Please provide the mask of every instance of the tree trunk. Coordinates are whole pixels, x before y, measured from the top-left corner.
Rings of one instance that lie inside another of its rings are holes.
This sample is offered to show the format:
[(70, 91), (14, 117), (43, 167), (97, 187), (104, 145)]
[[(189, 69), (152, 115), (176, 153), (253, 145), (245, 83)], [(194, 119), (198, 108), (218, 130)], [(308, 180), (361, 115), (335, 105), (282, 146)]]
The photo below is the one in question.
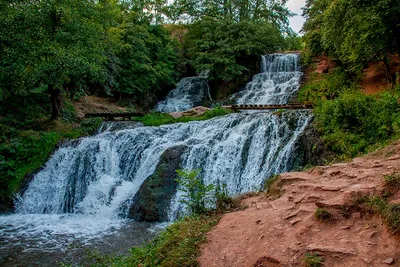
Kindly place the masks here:
[(384, 63), (386, 76), (388, 81), (392, 86), (393, 88), (396, 82), (395, 78), (390, 69), (390, 68), (387, 56), (385, 56), (383, 60)]
[(61, 106), (61, 91), (58, 89), (54, 88), (54, 86), (53, 85), (49, 85), (50, 97), (52, 108), (52, 112), (50, 120), (56, 120), (59, 118)]

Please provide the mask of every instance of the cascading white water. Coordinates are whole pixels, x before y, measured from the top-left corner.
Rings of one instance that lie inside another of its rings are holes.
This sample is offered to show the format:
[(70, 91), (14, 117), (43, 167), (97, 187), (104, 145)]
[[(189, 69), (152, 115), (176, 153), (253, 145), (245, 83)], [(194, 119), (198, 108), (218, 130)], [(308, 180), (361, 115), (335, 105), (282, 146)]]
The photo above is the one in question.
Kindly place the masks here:
[[(144, 180), (152, 174), (164, 151), (169, 148), (182, 145), (188, 146), (182, 156), (182, 167), (188, 169), (202, 169), (201, 174), (206, 184), (225, 183), (231, 195), (259, 190), (264, 180), (271, 175), (290, 170), (293, 166), (296, 156), (295, 143), (313, 117), (310, 111), (290, 111), (278, 114), (270, 112), (248, 114), (240, 113), (232, 114), (210, 120), (151, 127), (146, 127), (135, 125), (128, 129), (100, 132), (96, 135), (72, 142), (57, 150), (39, 173), (35, 175), (27, 190), (17, 201), (16, 214), (0, 217), (0, 237), (10, 244), (22, 237), (33, 238), (38, 235), (43, 243), (55, 240), (51, 236), (63, 234), (86, 238), (114, 231), (126, 224), (126, 210), (121, 208), (126, 201), (131, 199), (139, 189)], [(300, 74), (298, 67), (298, 55), (270, 55), (263, 57), (263, 73), (258, 74), (236, 98), (238, 103), (259, 104), (284, 103), (298, 90)], [(169, 214), (171, 219), (175, 218), (181, 207), (178, 193), (172, 201)]]
[(274, 54), (262, 56), (262, 64), (261, 68), (262, 72), (254, 76), (252, 81), (247, 84), (243, 90), (232, 96), (231, 99), (235, 99), (237, 104), (286, 104), (295, 94), (299, 88), (299, 80), (302, 75), (299, 66), (299, 54)]
[(155, 110), (162, 112), (170, 112), (185, 111), (198, 105), (207, 97), (211, 98), (209, 90), (207, 78), (197, 76), (195, 77), (191, 77), (183, 78), (176, 86), (176, 88), (169, 92), (165, 99), (161, 101), (156, 105)]

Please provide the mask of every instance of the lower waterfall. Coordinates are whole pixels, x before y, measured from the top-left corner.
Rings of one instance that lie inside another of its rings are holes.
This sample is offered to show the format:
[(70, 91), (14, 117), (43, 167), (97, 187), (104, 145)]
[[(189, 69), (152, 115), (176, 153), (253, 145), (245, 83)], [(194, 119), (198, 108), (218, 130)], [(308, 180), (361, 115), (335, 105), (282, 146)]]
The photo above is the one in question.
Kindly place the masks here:
[[(0, 256), (18, 242), (27, 250), (46, 250), (62, 249), (79, 239), (84, 243), (103, 236), (120, 234), (128, 229), (131, 233), (137, 225), (131, 219), (127, 219), (127, 207), (145, 180), (153, 174), (162, 155), (168, 149), (182, 145), (186, 148), (181, 155), (181, 167), (188, 170), (199, 169), (205, 184), (226, 184), (229, 194), (233, 195), (260, 190), (265, 180), (272, 175), (290, 170), (300, 164), (298, 157), (299, 149), (296, 145), (300, 137), (313, 118), (312, 112), (305, 110), (279, 112), (235, 113), (205, 121), (197, 121), (153, 127), (144, 127), (136, 124), (122, 129), (118, 127), (105, 127), (95, 135), (66, 143), (55, 152), (40, 172), (36, 174), (23, 195), (17, 197), (15, 214), (0, 215), (0, 242), (4, 244), (0, 250)], [(235, 96), (237, 103), (256, 104), (285, 103), (298, 91), (300, 74), (297, 65), (298, 55), (276, 55), (263, 60), (263, 73), (256, 75), (251, 83)], [(178, 192), (172, 199), (168, 210), (168, 217), (172, 222), (183, 209)], [(148, 228), (159, 227), (149, 223)]]

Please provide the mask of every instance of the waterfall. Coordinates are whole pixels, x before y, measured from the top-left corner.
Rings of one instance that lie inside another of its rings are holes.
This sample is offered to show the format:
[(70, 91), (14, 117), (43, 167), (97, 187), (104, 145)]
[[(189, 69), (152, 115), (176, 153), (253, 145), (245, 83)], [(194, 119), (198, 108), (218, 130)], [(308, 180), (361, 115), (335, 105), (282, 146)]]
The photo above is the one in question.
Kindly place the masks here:
[(235, 99), (237, 104), (286, 104), (295, 94), (299, 88), (299, 80), (302, 75), (299, 66), (299, 54), (273, 54), (262, 56), (262, 64), (261, 68), (262, 72), (254, 76), (252, 81), (248, 83), (244, 89), (238, 93), (233, 95), (231, 99)]
[[(161, 156), (167, 149), (182, 145), (187, 147), (182, 154), (182, 169), (200, 169), (205, 184), (225, 183), (230, 195), (234, 195), (259, 190), (265, 179), (272, 175), (290, 170), (296, 164), (297, 150), (295, 145), (301, 134), (313, 118), (311, 111), (301, 110), (280, 113), (264, 112), (247, 114), (243, 113), (231, 114), (205, 121), (197, 121), (153, 127), (145, 127), (137, 125), (123, 129), (112, 127), (105, 127), (96, 135), (65, 144), (55, 152), (40, 172), (36, 175), (23, 195), (17, 201), (16, 214), (0, 218), (0, 235), (4, 229), (15, 234), (11, 229), (23, 229), (18, 233), (29, 235), (43, 231), (47, 233), (58, 234), (66, 231), (72, 235), (90, 236), (116, 229), (124, 224), (127, 210), (123, 208), (135, 195), (145, 180), (154, 173)], [(256, 75), (246, 88), (235, 96), (237, 103), (258, 104), (285, 103), (298, 90), (301, 73), (298, 66), (298, 55), (283, 55), (275, 54), (262, 57), (262, 73)], [(176, 107), (181, 108), (187, 104), (186, 98), (176, 91), (167, 97), (166, 102), (159, 103), (158, 108), (171, 110), (176, 102)], [(174, 219), (182, 208), (179, 192), (172, 199), (169, 211), (169, 218)], [(177, 90), (184, 83), (190, 87), (194, 84), (193, 77), (178, 85)], [(39, 218), (52, 218), (48, 224), (41, 223)]]
[(207, 97), (211, 98), (209, 91), (208, 82), (207, 78), (200, 77), (196, 76), (197, 77), (190, 77), (184, 78), (177, 84), (176, 88), (169, 92), (165, 99), (157, 104), (155, 108), (157, 111), (164, 112), (170, 112), (185, 111), (196, 106), (200, 105), (205, 99)]

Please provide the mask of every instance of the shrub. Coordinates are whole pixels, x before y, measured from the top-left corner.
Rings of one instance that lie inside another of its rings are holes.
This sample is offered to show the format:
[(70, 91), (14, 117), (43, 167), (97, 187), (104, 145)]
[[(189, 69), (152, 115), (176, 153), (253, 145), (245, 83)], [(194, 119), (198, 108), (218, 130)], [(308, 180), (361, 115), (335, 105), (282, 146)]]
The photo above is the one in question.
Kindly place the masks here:
[(394, 136), (400, 129), (400, 113), (399, 106), (397, 102), (398, 94), (393, 92), (388, 92), (375, 96), (367, 96), (357, 90), (352, 89), (348, 89), (341, 93), (339, 97), (333, 100), (321, 102), (315, 109), (316, 120), (318, 129), (323, 133), (323, 138), (330, 149), (346, 157), (350, 157), (355, 156), (360, 153), (365, 153), (373, 145), (384, 142)]
[(316, 213), (315, 211), (315, 216), (317, 220), (323, 222), (330, 221), (333, 217), (331, 213), (325, 209), (323, 208), (317, 208)]
[(221, 186), (219, 182), (219, 180), (215, 189), (216, 210), (219, 212), (225, 212), (232, 209), (237, 207), (240, 206), (240, 200), (231, 198), (228, 193), (227, 186), (225, 183)]
[(190, 170), (192, 171), (184, 170), (177, 170), (178, 177), (176, 180), (180, 186), (180, 190), (184, 193), (184, 198), (180, 201), (185, 204), (191, 214), (203, 214), (207, 211), (207, 207), (212, 204), (212, 194), (215, 188), (213, 184), (205, 185), (202, 180), (199, 176), (200, 170)]
[[(325, 100), (331, 100), (339, 96), (342, 89), (351, 86), (350, 80), (346, 72), (341, 68), (337, 68), (333, 73), (329, 74), (319, 74), (315, 72), (311, 74), (309, 80), (306, 85), (302, 86), (299, 92), (298, 97), (298, 102), (309, 102), (315, 104)], [(302, 56), (302, 60), (309, 61), (309, 59), (306, 59), (307, 55)]]

